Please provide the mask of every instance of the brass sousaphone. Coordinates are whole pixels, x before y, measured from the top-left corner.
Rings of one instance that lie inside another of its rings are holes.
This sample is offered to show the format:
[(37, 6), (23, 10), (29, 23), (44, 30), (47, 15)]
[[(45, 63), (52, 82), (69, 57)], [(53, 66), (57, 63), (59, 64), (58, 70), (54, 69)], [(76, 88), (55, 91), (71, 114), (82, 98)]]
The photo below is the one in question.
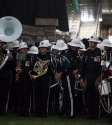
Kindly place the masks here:
[[(10, 42), (11, 42), (17, 39), (18, 39), (22, 32), (22, 26), (19, 20), (14, 17), (10, 16), (8, 16), (0, 18), (0, 41), (7, 42), (5, 43)], [(1, 49), (1, 44), (0, 47), (0, 69), (2, 69), (2, 68), (5, 64), (8, 59), (8, 56), (4, 56), (4, 55), (1, 51), (2, 47)], [(9, 52), (10, 54), (9, 50), (6, 50), (8, 54)]]
[(14, 17), (10, 16), (7, 16), (0, 19), (0, 40), (6, 42), (11, 42), (19, 38), (22, 32), (22, 26), (19, 20)]

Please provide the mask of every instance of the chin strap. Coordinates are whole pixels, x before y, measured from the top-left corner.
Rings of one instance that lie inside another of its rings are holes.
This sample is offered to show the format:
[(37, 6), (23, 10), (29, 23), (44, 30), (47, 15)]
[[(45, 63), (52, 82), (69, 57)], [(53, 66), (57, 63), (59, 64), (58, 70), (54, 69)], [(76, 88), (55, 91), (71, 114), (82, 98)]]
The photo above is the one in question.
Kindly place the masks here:
[[(0, 71), (6, 63), (8, 59), (8, 56), (6, 56), (4, 60), (0, 66)], [(9, 52), (10, 53), (8, 49), (6, 49), (8, 55)]]

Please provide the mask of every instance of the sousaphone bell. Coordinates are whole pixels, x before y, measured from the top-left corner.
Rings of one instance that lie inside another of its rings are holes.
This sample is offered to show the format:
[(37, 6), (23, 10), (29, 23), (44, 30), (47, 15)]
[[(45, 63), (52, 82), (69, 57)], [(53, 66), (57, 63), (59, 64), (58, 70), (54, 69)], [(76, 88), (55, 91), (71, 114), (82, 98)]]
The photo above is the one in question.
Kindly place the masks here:
[(5, 16), (7, 17), (2, 17), (0, 20), (0, 40), (6, 42), (10, 42), (15, 40), (18, 39), (22, 32), (22, 26), (19, 20), (14, 17), (10, 16)]

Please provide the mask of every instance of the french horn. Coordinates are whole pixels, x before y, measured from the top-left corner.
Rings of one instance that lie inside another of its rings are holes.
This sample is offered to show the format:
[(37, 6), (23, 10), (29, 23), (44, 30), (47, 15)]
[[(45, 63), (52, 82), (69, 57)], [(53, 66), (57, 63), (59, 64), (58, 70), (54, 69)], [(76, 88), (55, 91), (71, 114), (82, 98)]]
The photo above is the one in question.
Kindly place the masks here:
[(33, 69), (34, 74), (33, 74), (30, 72), (29, 74), (31, 79), (34, 80), (43, 75), (47, 72), (48, 68), (48, 61), (46, 62), (42, 61), (41, 59), (37, 57), (38, 58), (38, 62), (37, 60), (36, 62)]

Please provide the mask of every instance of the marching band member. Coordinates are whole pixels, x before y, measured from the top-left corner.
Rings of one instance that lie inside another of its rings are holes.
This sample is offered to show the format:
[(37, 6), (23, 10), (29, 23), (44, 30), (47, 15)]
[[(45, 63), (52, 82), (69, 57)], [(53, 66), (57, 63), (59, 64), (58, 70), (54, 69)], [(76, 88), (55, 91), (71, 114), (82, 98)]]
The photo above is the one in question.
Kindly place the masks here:
[(34, 60), (34, 62), (33, 69), (37, 63), (38, 66), (39, 64), (38, 68), (42, 67), (40, 66), (43, 65), (41, 66), (46, 68), (45, 69), (43, 68), (39, 73), (39, 70), (40, 69), (37, 69), (38, 72), (35, 72), (38, 74), (36, 74), (33, 72), (37, 78), (34, 78), (34, 88), (35, 104), (35, 113), (36, 113), (35, 117), (47, 117), (48, 113), (48, 107), (49, 99), (49, 95), (50, 79), (51, 70), (50, 65), (50, 58), (51, 60), (50, 54), (46, 51), (48, 51), (48, 46), (45, 42), (44, 40), (40, 42), (39, 47), (39, 54), (37, 54)]
[(92, 35), (88, 41), (89, 41), (89, 45), (90, 49), (87, 50), (84, 54), (82, 62), (81, 70), (80, 75), (81, 73), (81, 77), (80, 81), (83, 86), (84, 84), (84, 80), (85, 74), (87, 78), (87, 83), (86, 92), (85, 94), (87, 102), (89, 114), (89, 117), (86, 119), (98, 119), (99, 107), (98, 109), (99, 105), (99, 93), (96, 91), (95, 84), (96, 79), (101, 75), (101, 53), (99, 49), (97, 47), (97, 43), (99, 43), (99, 40), (97, 36), (96, 35)]
[[(37, 47), (33, 45), (29, 50), (28, 53), (31, 57), (31, 65), (32, 67), (33, 63), (35, 57), (39, 52), (38, 48)], [(31, 112), (34, 112), (35, 111), (34, 98), (34, 85), (32, 81), (31, 90)]]
[(109, 40), (110, 39), (104, 39), (101, 44), (104, 46), (104, 50), (106, 53), (105, 61), (107, 69), (108, 68), (110, 61), (110, 57), (111, 59), (112, 52), (111, 47), (112, 49), (112, 45)]
[(73, 118), (75, 114), (74, 113), (74, 80), (73, 71), (71, 65), (71, 61), (69, 55), (65, 53), (65, 50), (68, 48), (66, 44), (63, 40), (59, 40), (56, 42), (55, 49), (59, 50), (60, 56), (59, 54), (60, 65), (61, 65), (60, 69), (58, 69), (57, 77), (62, 80), (62, 87), (64, 88), (63, 93), (63, 102), (64, 112), (62, 116), (62, 118), (64, 118), (68, 119)]
[[(111, 61), (112, 55), (112, 49), (111, 51), (112, 46), (111, 41), (110, 43), (109, 39), (105, 39), (102, 41), (102, 45), (104, 46), (105, 53), (106, 51), (105, 63), (106, 69), (102, 72), (104, 72), (104, 77), (103, 75), (104, 79), (109, 80), (111, 89), (110, 100), (110, 107), (112, 107), (112, 59)], [(112, 113), (110, 113), (109, 116), (109, 124), (112, 124)], [(102, 117), (107, 117), (108, 116), (106, 112), (105, 115)], [(106, 98), (107, 100), (107, 97)]]
[(0, 41), (0, 115), (6, 115), (8, 106), (9, 95), (10, 91), (10, 87), (11, 75), (11, 71), (10, 73), (12, 65), (11, 62), (12, 64), (12, 62), (9, 50), (7, 50), (5, 49), (6, 43), (7, 42), (1, 41)]
[[(75, 37), (71, 40), (72, 41), (68, 43), (69, 47), (68, 52), (71, 59), (71, 63), (72, 61), (71, 65), (73, 70), (74, 77), (75, 82), (76, 81), (76, 79), (78, 79), (77, 75), (78, 75), (79, 70), (80, 72), (80, 65), (81, 61), (78, 51), (80, 47), (80, 43), (81, 41), (79, 37)], [(78, 104), (79, 100), (78, 102), (78, 97), (76, 87), (75, 89), (75, 93), (76, 93), (74, 106), (76, 111), (76, 115), (79, 115), (79, 111), (80, 107), (78, 106), (81, 104)], [(74, 81), (74, 85), (75, 83)]]
[(19, 46), (19, 42), (20, 41), (16, 40), (12, 42), (12, 48), (13, 50), (11, 54), (12, 54), (12, 68), (11, 72), (12, 74), (11, 87), (11, 96), (12, 100), (11, 98), (13, 111), (15, 113), (18, 113), (18, 104), (17, 95), (16, 86), (15, 77), (16, 71), (15, 70), (17, 62), (16, 58), (18, 51), (17, 53)]
[[(84, 114), (86, 111), (87, 106), (85, 98), (85, 95), (83, 93), (82, 88), (79, 84), (79, 89), (80, 89), (77, 94), (79, 97), (78, 99), (79, 103), (78, 103), (80, 108), (79, 109), (79, 114)], [(80, 48), (78, 52), (81, 60), (82, 61), (84, 53), (86, 50), (85, 46), (82, 41), (81, 43), (80, 41), (81, 46), (80, 44)], [(80, 64), (80, 70), (81, 68), (81, 62)], [(80, 71), (79, 74), (80, 75)], [(80, 76), (78, 77), (80, 78)], [(80, 84), (80, 81), (79, 82)]]
[(18, 61), (16, 69), (16, 73), (17, 89), (18, 100), (19, 112), (19, 116), (22, 116), (29, 117), (30, 113), (30, 104), (31, 88), (31, 83), (32, 83), (29, 75), (29, 71), (31, 71), (31, 57), (27, 54), (28, 50), (28, 47), (26, 43), (25, 42), (21, 42), (19, 45), (18, 51), (19, 49), (19, 53), (22, 57), (23, 53), (25, 57), (24, 58), (26, 59), (19, 60), (18, 58), (17, 62)]
[[(106, 76), (105, 74), (106, 77), (104, 78), (108, 78), (109, 82), (110, 82), (111, 92), (109, 96), (111, 97), (109, 97), (110, 103), (110, 109), (109, 120), (109, 124), (112, 125), (112, 60), (110, 60), (110, 64), (107, 71), (106, 72)], [(111, 56), (111, 58), (112, 58), (112, 57)]]

